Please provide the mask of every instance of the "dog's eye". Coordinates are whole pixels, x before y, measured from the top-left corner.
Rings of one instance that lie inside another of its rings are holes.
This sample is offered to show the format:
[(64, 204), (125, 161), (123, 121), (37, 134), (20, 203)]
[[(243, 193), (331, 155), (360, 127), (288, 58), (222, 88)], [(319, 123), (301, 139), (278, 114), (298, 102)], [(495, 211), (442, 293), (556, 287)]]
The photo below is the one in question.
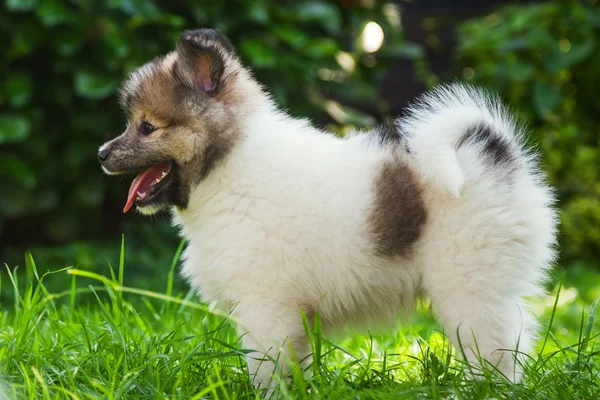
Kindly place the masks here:
[(140, 129), (141, 133), (145, 136), (149, 135), (156, 130), (156, 127), (154, 126), (150, 123), (146, 121), (143, 121), (140, 127)]

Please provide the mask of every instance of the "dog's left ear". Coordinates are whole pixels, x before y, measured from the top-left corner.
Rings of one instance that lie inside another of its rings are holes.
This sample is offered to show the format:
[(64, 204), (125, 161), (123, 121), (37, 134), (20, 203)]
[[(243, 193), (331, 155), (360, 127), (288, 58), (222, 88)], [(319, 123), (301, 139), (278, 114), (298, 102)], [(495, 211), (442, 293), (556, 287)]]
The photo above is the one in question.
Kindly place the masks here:
[(176, 50), (178, 58), (178, 64), (176, 73), (185, 85), (196, 91), (202, 91), (211, 96), (219, 92), (223, 83), (223, 77), (226, 66), (226, 60), (234, 55), (233, 47), (226, 37), (217, 30), (209, 29), (198, 29), (184, 32), (178, 42)]

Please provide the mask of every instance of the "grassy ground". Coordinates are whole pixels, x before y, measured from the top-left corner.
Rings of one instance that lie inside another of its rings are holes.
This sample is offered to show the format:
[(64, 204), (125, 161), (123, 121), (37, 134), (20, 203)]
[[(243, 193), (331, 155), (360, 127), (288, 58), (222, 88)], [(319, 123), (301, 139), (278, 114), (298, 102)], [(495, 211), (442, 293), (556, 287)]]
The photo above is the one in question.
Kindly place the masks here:
[[(49, 293), (31, 257), (27, 257), (25, 282), (18, 282), (16, 273), (7, 267), (0, 277), (10, 280), (15, 303), (0, 307), (0, 390), (6, 398), (53, 399), (190, 398), (249, 399), (261, 396), (250, 385), (243, 359), (245, 351), (238, 345), (234, 324), (226, 316), (218, 315), (197, 301), (193, 293), (173, 294), (173, 279), (176, 261), (165, 279), (165, 292), (157, 293), (122, 286), (124, 271), (123, 250), (117, 271), (106, 277), (75, 269), (52, 272), (64, 278), (64, 292)], [(589, 299), (590, 293), (597, 294), (599, 284), (590, 285), (589, 280), (598, 279), (598, 274), (575, 272), (589, 289), (582, 295), (572, 286), (568, 285), (536, 303), (537, 310), (549, 327), (539, 344), (538, 351), (526, 366), (526, 377), (521, 384), (512, 384), (491, 371), (485, 371), (484, 379), (472, 380), (464, 376), (464, 366), (423, 304), (411, 321), (384, 335), (361, 335), (351, 332), (346, 339), (330, 342), (311, 332), (315, 360), (310, 370), (315, 374), (309, 379), (296, 372), (291, 384), (283, 384), (275, 394), (288, 399), (359, 399), (442, 398), (591, 399), (600, 398), (600, 384), (598, 323), (594, 321), (595, 307)]]

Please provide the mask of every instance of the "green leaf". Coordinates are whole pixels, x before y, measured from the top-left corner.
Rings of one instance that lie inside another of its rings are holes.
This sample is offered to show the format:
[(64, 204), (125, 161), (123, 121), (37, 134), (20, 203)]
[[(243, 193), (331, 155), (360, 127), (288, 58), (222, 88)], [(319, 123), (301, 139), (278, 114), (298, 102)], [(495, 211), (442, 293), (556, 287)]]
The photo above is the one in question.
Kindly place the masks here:
[(45, 188), (40, 190), (36, 190), (34, 198), (32, 200), (32, 209), (38, 212), (46, 212), (56, 208), (60, 201), (58, 190), (55, 188)]
[(287, 44), (294, 49), (298, 49), (304, 46), (308, 43), (310, 39), (302, 30), (287, 26), (277, 26), (273, 28), (273, 32), (277, 38), (282, 42)]
[(322, 27), (334, 34), (340, 34), (342, 29), (342, 23), (340, 14), (338, 8), (333, 4), (322, 1), (307, 1), (299, 4), (296, 9), (296, 17), (298, 21), (305, 22), (319, 22)]
[(529, 63), (522, 62), (518, 62), (513, 65), (511, 65), (507, 68), (509, 77), (512, 81), (517, 82), (525, 82), (531, 79), (535, 74), (535, 69), (533, 65)]
[(140, 14), (147, 17), (160, 17), (160, 11), (153, 1), (149, 0), (130, 0), (128, 2), (132, 10), (132, 14)]
[(504, 53), (518, 51), (522, 50), (529, 49), (531, 45), (525, 38), (521, 37), (517, 37), (506, 41), (506, 43), (502, 45), (499, 49), (499, 53)]
[(115, 29), (106, 34), (104, 39), (106, 44), (113, 50), (114, 54), (117, 58), (123, 58), (127, 57), (130, 53), (130, 47), (127, 41), (120, 32)]
[(84, 36), (82, 32), (75, 28), (71, 28), (67, 30), (62, 30), (53, 36), (52, 41), (53, 45), (61, 56), (68, 56), (73, 54), (83, 46), (83, 42)]
[(424, 49), (419, 43), (406, 41), (398, 44), (384, 46), (379, 50), (378, 55), (382, 56), (395, 57), (399, 57), (408, 59), (412, 60), (422, 58), (424, 54)]
[(7, 57), (8, 60), (31, 53), (37, 48), (42, 45), (47, 36), (47, 34), (39, 24), (31, 19), (25, 19), (19, 22), (18, 27), (11, 34), (12, 38), (8, 52), (3, 53), (3, 57)]
[(23, 187), (27, 189), (31, 189), (36, 185), (37, 179), (32, 169), (27, 164), (14, 154), (3, 154), (0, 158), (0, 176), (2, 176), (12, 180), (18, 183)]
[(344, 81), (334, 85), (329, 89), (332, 97), (341, 98), (348, 102), (359, 102), (367, 100), (368, 101), (376, 101), (379, 97), (378, 87), (364, 82), (356, 82), (351, 85), (347, 85)]
[(23, 12), (30, 11), (36, 7), (38, 3), (38, 0), (6, 0), (5, 5), (6, 3), (6, 6), (9, 10), (19, 12)]
[(562, 93), (560, 88), (540, 81), (536, 81), (533, 90), (533, 103), (538, 115), (543, 116), (551, 112), (559, 105), (562, 98)]
[(164, 22), (176, 28), (181, 28), (185, 27), (186, 22), (185, 18), (182, 17), (177, 15), (171, 14), (166, 14), (161, 17)]
[(249, 2), (249, 9), (247, 12), (247, 16), (249, 20), (262, 24), (266, 24), (269, 20), (269, 16), (266, 3), (263, 1), (258, 1), (254, 0), (256, 1)]
[(9, 143), (16, 143), (21, 142), (28, 137), (31, 129), (30, 121), (25, 117), (19, 114), (5, 113), (0, 115), (0, 144)]
[(566, 54), (567, 56), (565, 60), (565, 67), (569, 67), (578, 63), (582, 61), (589, 56), (590, 56), (597, 46), (597, 42), (596, 39), (592, 39), (590, 38), (582, 44), (577, 43), (573, 43), (570, 50)]
[(13, 218), (25, 215), (29, 209), (32, 197), (30, 191), (22, 187), (10, 185), (11, 187), (0, 192), (0, 215)]
[(36, 8), (36, 13), (44, 26), (51, 27), (58, 25), (62, 23), (70, 16), (71, 12), (64, 4), (61, 0), (41, 0), (40, 6)]
[(24, 106), (31, 100), (33, 89), (33, 84), (30, 76), (19, 72), (12, 72), (7, 75), (4, 86), (4, 94), (8, 99), (12, 107), (18, 108)]
[(275, 63), (275, 56), (272, 48), (266, 45), (264, 41), (260, 40), (250, 39), (242, 40), (240, 47), (241, 53), (247, 57), (252, 63), (255, 67), (259, 68), (263, 68), (273, 66)]
[(75, 188), (73, 195), (77, 202), (84, 207), (97, 207), (101, 203), (104, 198), (105, 186), (104, 181), (96, 177), (86, 177), (88, 178), (81, 181)]
[(310, 57), (320, 58), (332, 56), (340, 49), (338, 42), (332, 39), (324, 38), (319, 39), (315, 39), (309, 42), (309, 43), (303, 50), (304, 54), (308, 55)]
[(583, 61), (591, 55), (592, 55), (596, 47), (596, 43), (595, 39), (589, 39), (582, 43), (573, 42), (567, 52), (563, 52), (557, 49), (547, 56), (544, 65), (549, 72), (555, 73), (562, 69), (572, 68), (574, 66)]
[(115, 92), (118, 85), (118, 80), (111, 76), (100, 73), (85, 71), (81, 71), (75, 75), (75, 80), (74, 84), (76, 93), (80, 96), (88, 99), (95, 100), (105, 98), (111, 95)]

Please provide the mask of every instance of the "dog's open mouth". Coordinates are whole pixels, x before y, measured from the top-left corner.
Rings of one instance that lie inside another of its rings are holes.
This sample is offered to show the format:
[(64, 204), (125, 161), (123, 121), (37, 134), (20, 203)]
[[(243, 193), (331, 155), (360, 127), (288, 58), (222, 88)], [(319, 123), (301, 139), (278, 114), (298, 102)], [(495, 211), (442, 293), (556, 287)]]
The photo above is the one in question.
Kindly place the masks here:
[(166, 161), (164, 162), (158, 163), (144, 171), (140, 172), (132, 182), (130, 187), (126, 204), (123, 210), (124, 214), (131, 208), (134, 202), (140, 202), (150, 197), (156, 190), (159, 186), (155, 186), (163, 181), (164, 178), (167, 177), (171, 170), (171, 162)]

